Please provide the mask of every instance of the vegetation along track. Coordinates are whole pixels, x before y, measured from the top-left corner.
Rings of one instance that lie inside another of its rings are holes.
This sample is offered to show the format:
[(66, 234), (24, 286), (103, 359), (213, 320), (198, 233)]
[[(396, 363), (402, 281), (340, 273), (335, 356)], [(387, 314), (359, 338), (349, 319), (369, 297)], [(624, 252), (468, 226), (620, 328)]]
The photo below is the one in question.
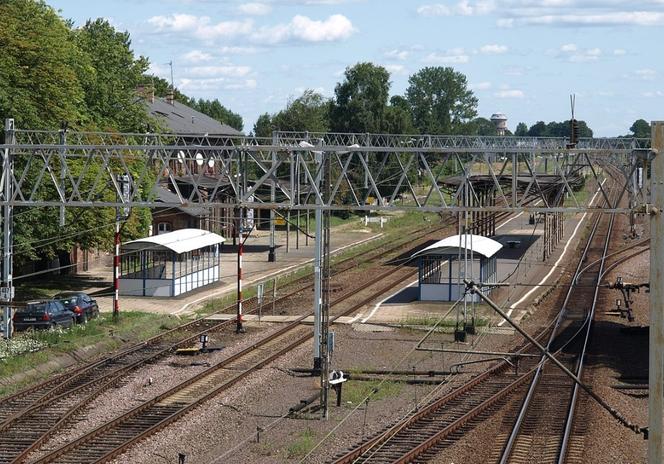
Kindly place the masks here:
[[(80, 463), (105, 462), (120, 454), (134, 443), (158, 431), (184, 414), (272, 361), (310, 339), (312, 335), (311, 328), (300, 324), (310, 314), (306, 314), (251, 346), (183, 382), (164, 393), (142, 404), (74, 441), (51, 452), (37, 461), (38, 463), (55, 462)], [(336, 298), (331, 304), (333, 311), (330, 320), (353, 313), (403, 282), (409, 281), (417, 271), (403, 266), (395, 266), (364, 283), (360, 289), (355, 288)], [(16, 462), (26, 458), (24, 453)]]
[[(568, 395), (572, 395), (569, 379), (554, 366), (549, 373), (548, 363), (543, 364), (538, 352), (528, 343), (514, 352), (524, 357), (513, 356), (510, 362), (502, 361), (446, 395), (433, 401), (423, 408), (335, 458), (334, 464), (359, 463), (390, 463), (427, 462), (444, 449), (460, 440), (476, 423), (507, 403), (524, 397), (529, 390), (528, 381), (534, 379), (539, 366), (547, 366), (547, 376), (551, 377), (545, 388), (554, 391), (556, 382), (562, 382), (568, 390)], [(566, 296), (566, 302), (580, 302), (582, 306), (567, 309), (564, 304), (555, 320), (537, 335), (539, 344), (548, 339), (556, 341), (550, 346), (561, 358), (573, 363), (574, 357), (571, 352), (580, 333), (579, 326), (590, 317), (589, 308), (582, 305), (590, 300), (579, 292), (593, 292), (598, 286), (601, 269), (579, 275), (589, 256), (597, 256), (596, 240), (609, 240), (609, 234), (596, 233), (605, 215), (597, 213), (591, 231), (579, 260), (572, 280)], [(509, 434), (505, 433), (497, 439), (502, 447)], [(558, 399), (551, 403), (560, 407), (562, 400)], [(598, 249), (605, 255), (607, 246), (602, 246)], [(537, 458), (523, 462), (538, 462)]]
[[(178, 327), (107, 358), (69, 372), (3, 399), (0, 414), (0, 446), (3, 450), (0, 463), (19, 460), (40, 445), (69, 421), (93, 399), (109, 387), (116, 384), (138, 367), (170, 353), (175, 349), (196, 342), (200, 334), (233, 326), (235, 321), (215, 322), (204, 319), (199, 319)], [(446, 224), (388, 246), (382, 244), (358, 257), (347, 258), (335, 264), (335, 276), (352, 268), (361, 262), (373, 262), (406, 246), (410, 246), (443, 229)], [(310, 286), (310, 276), (305, 276), (288, 285), (289, 291), (277, 300), (284, 300)], [(219, 312), (225, 312), (235, 309), (232, 305)], [(252, 298), (253, 306), (253, 310), (258, 309)]]

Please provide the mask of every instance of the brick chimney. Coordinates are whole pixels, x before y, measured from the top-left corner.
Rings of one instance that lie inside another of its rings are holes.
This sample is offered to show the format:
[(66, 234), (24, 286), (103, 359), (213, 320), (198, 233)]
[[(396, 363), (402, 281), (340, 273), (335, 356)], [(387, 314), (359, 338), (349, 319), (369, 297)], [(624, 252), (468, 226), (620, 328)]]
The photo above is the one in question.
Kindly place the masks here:
[(147, 84), (139, 84), (136, 89), (137, 95), (153, 104), (154, 102), (154, 86)]
[(171, 105), (174, 105), (174, 92), (172, 89), (168, 91), (165, 98), (167, 103)]

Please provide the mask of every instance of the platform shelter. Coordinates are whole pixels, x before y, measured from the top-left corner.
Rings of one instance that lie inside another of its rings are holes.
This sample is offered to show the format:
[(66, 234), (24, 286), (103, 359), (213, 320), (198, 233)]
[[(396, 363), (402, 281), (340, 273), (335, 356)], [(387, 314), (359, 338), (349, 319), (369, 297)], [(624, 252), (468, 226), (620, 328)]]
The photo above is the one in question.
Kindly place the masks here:
[(120, 276), (120, 294), (132, 296), (173, 297), (219, 281), (221, 273), (221, 247), (225, 239), (219, 235), (202, 229), (181, 229), (171, 232), (130, 241), (121, 245)]
[[(412, 257), (418, 259), (419, 275), (419, 301), (456, 301), (463, 297), (465, 286), (463, 280), (466, 276), (481, 284), (495, 283), (497, 279), (497, 263), (495, 255), (502, 248), (502, 244), (490, 238), (478, 235), (468, 234), (449, 236), (413, 254)], [(467, 301), (479, 301), (479, 295), (467, 295)], [(482, 285), (484, 292), (490, 292), (490, 287)]]

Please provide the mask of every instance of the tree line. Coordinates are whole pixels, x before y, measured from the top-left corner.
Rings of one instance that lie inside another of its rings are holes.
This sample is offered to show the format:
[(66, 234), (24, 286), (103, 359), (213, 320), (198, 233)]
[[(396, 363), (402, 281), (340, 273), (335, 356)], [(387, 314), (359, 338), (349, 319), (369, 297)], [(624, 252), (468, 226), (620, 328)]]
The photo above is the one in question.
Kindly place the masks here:
[[(148, 74), (149, 58), (133, 53), (129, 32), (119, 31), (105, 19), (89, 20), (79, 28), (41, 0), (7, 0), (0, 3), (0, 119), (13, 117), (18, 128), (58, 130), (65, 124), (72, 129), (92, 131), (139, 132), (160, 130), (159, 122), (151, 118), (136, 91), (139, 85), (152, 85), (157, 96), (163, 97), (172, 91), (176, 100), (239, 130), (244, 130), (242, 117), (226, 107), (217, 99), (195, 99), (172, 87), (166, 80)], [(270, 137), (274, 130), (359, 132), (402, 134), (406, 133), (495, 135), (496, 129), (491, 121), (478, 115), (478, 99), (469, 87), (466, 76), (450, 67), (426, 67), (411, 75), (403, 95), (392, 95), (389, 71), (368, 61), (348, 66), (331, 99), (309, 89), (290, 101), (281, 111), (261, 114), (253, 127), (254, 135)], [(50, 260), (59, 255), (62, 259), (77, 243), (84, 248), (111, 248), (112, 227), (98, 227), (114, 221), (114, 210), (67, 209), (65, 226), (60, 228), (57, 208), (17, 208), (15, 222), (16, 264), (20, 265), (35, 260)], [(544, 136), (569, 136), (569, 121), (544, 123), (540, 121), (529, 127), (521, 122), (516, 128), (515, 135)], [(137, 208), (123, 230), (124, 240), (146, 234), (151, 221), (150, 210)], [(649, 124), (640, 119), (629, 129), (638, 137), (649, 136)], [(98, 199), (112, 200), (108, 186), (99, 186)], [(581, 120), (581, 136), (592, 136), (592, 130)], [(26, 177), (36, 181), (38, 174), (33, 167)], [(132, 169), (141, 170), (140, 161)]]

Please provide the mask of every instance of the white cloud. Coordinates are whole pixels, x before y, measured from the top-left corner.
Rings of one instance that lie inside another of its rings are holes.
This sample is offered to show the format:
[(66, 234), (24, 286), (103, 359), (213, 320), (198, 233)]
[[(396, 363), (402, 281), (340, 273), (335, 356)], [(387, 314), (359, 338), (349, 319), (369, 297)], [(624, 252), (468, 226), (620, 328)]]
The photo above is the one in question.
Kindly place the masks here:
[(492, 83), (487, 81), (488, 82), (480, 82), (475, 84), (471, 84), (470, 86), (472, 90), (476, 90), (481, 91), (488, 90), (492, 88)]
[(484, 54), (492, 54), (490, 55), (502, 54), (506, 53), (508, 51), (508, 47), (504, 45), (492, 44), (488, 44), (486, 45), (485, 45), (480, 48), (480, 52)]
[(426, 16), (430, 17), (437, 16), (450, 16), (455, 15), (466, 16), (485, 15), (494, 11), (496, 6), (494, 0), (481, 0), (472, 2), (468, 0), (461, 0), (453, 6), (449, 6), (440, 3), (424, 5), (417, 8), (417, 13), (422, 16)]
[(197, 66), (189, 68), (186, 74), (191, 77), (211, 77), (224, 76), (243, 77), (247, 75), (251, 72), (251, 67), (246, 66), (221, 65), (223, 66)]
[(498, 98), (503, 98), (507, 99), (510, 98), (514, 98), (519, 99), (524, 98), (525, 95), (523, 91), (514, 89), (508, 89), (504, 90), (500, 90), (494, 93), (494, 96)]
[(471, 60), (467, 53), (462, 49), (452, 49), (442, 53), (432, 52), (423, 59), (424, 62), (434, 64), (462, 64), (467, 63)]
[(339, 41), (350, 37), (356, 30), (349, 19), (339, 14), (332, 15), (324, 20), (314, 20), (304, 15), (296, 15), (289, 23), (263, 27), (257, 30), (252, 20), (212, 22), (209, 16), (195, 16), (187, 14), (175, 14), (167, 16), (154, 16), (148, 19), (148, 23), (156, 28), (154, 32), (184, 34), (209, 42), (221, 38), (235, 38), (246, 37), (258, 43), (275, 44), (293, 41), (298, 41), (314, 43)]
[(193, 50), (183, 55), (183, 59), (188, 62), (193, 63), (199, 63), (209, 61), (213, 58), (209, 53), (204, 52), (200, 50)]
[(451, 8), (445, 5), (441, 4), (434, 4), (430, 5), (423, 5), (417, 8), (417, 14), (424, 16), (449, 16), (453, 14)]
[(642, 96), (649, 98), (662, 97), (664, 97), (664, 91), (658, 90), (656, 91), (652, 91), (644, 92), (643, 91)]
[(627, 54), (626, 50), (622, 49), (614, 49), (613, 51), (613, 55), (618, 56), (623, 56)]
[(168, 16), (154, 16), (148, 19), (148, 23), (155, 26), (155, 32), (170, 33), (186, 33), (203, 40), (212, 40), (221, 37), (234, 37), (250, 33), (253, 28), (253, 23), (251, 20), (235, 21), (224, 21), (216, 23), (212, 23), (210, 17), (206, 16), (199, 17), (187, 14), (175, 14)]
[(392, 74), (405, 75), (409, 72), (408, 71), (405, 67), (404, 65), (398, 64), (387, 64), (383, 66), (383, 67)]
[(238, 11), (243, 14), (250, 15), (254, 15), (256, 16), (269, 14), (272, 10), (272, 8), (269, 4), (263, 3), (246, 3), (238, 6)]
[(645, 69), (641, 69), (634, 71), (634, 74), (641, 79), (646, 80), (653, 80), (655, 79), (657, 75), (657, 71), (647, 68), (643, 68)]
[(497, 26), (501, 28), (510, 28), (514, 27), (515, 22), (513, 18), (501, 18), (496, 21)]
[(254, 79), (234, 80), (224, 77), (220, 77), (199, 79), (186, 77), (186, 78), (179, 79), (177, 86), (180, 90), (192, 92), (203, 92), (223, 90), (247, 90), (257, 88), (257, 81)]
[(336, 14), (329, 17), (325, 20), (313, 20), (306, 16), (297, 15), (287, 24), (282, 24), (271, 27), (266, 27), (261, 29), (253, 34), (252, 39), (257, 42), (261, 43), (276, 44), (292, 41), (313, 42), (330, 42), (344, 40), (351, 36), (356, 30), (349, 19), (340, 14)]
[(664, 24), (664, 12), (646, 11), (616, 11), (614, 12), (595, 13), (587, 12), (579, 12), (575, 14), (545, 14), (537, 16), (523, 17), (519, 18), (516, 22), (523, 25), (542, 25), (565, 26), (655, 26)]
[(579, 48), (575, 43), (569, 43), (561, 46), (558, 54), (557, 55), (571, 62), (577, 63), (592, 62), (597, 61), (602, 54), (603, 53), (601, 49), (596, 47), (595, 48), (583, 49)]
[(410, 53), (410, 52), (406, 50), (392, 49), (394, 50), (386, 51), (384, 55), (388, 58), (392, 59), (405, 60), (409, 57)]

